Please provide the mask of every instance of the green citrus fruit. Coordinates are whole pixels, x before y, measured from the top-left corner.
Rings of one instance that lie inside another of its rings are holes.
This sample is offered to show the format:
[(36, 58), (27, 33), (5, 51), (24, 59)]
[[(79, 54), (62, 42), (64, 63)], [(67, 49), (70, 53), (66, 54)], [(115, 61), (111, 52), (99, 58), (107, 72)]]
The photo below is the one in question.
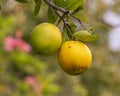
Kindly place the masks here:
[(62, 38), (60, 30), (54, 25), (49, 23), (43, 23), (38, 25), (33, 29), (33, 30), (30, 36), (30, 40), (32, 48), (42, 55), (47, 56), (51, 55), (52, 54), (57, 51), (60, 47), (62, 42)]
[(70, 75), (78, 75), (84, 73), (90, 66), (92, 61), (92, 57), (91, 53), (89, 49), (84, 43), (76, 41), (68, 41), (64, 42), (60, 49), (59, 54), (59, 63), (63, 70)]

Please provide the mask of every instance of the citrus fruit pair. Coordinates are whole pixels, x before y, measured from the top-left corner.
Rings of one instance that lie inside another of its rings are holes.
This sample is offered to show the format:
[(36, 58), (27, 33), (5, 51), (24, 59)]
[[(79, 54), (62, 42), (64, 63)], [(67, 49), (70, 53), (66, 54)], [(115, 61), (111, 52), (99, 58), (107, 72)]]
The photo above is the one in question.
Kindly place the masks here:
[(52, 54), (59, 50), (58, 54), (59, 63), (61, 67), (64, 71), (70, 75), (78, 75), (84, 73), (90, 66), (92, 61), (92, 57), (91, 53), (89, 49), (84, 43), (77, 41), (66, 41), (62, 43), (62, 38), (61, 33), (58, 28), (54, 25), (49, 23), (43, 23), (38, 25), (33, 29), (33, 30), (30, 37), (31, 46), (39, 53), (44, 56), (47, 56)]

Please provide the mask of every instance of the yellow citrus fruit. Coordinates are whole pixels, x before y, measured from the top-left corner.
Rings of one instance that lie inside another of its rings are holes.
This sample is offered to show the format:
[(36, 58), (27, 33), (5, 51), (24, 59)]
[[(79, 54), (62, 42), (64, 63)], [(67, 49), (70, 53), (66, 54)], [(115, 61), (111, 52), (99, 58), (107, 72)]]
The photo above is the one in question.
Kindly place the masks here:
[(64, 42), (59, 51), (59, 59), (58, 57), (60, 65), (64, 71), (70, 75), (78, 75), (83, 73), (90, 67), (92, 60), (92, 55), (89, 49), (84, 43), (77, 41), (68, 41)]
[(60, 47), (62, 42), (62, 38), (60, 30), (54, 25), (50, 23), (43, 23), (38, 25), (33, 29), (33, 30), (30, 36), (30, 40), (32, 48), (39, 53), (44, 56), (48, 56), (52, 54), (57, 51)]

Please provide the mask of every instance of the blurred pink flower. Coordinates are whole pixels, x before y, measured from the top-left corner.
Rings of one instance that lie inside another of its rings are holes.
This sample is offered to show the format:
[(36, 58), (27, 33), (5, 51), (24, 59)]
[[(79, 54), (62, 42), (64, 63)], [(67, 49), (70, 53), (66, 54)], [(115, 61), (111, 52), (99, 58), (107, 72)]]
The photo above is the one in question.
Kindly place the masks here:
[(16, 45), (16, 48), (18, 48), (23, 51), (28, 53), (29, 51), (30, 53), (31, 49), (30, 45), (26, 43), (26, 42), (21, 39), (17, 39), (16, 37), (15, 41)]
[(9, 36), (5, 38), (4, 43), (4, 50), (8, 51), (6, 52), (12, 51), (15, 46), (16, 46), (15, 39), (12, 37)]
[(36, 92), (37, 96), (41, 96), (42, 92), (42, 86), (39, 86), (39, 84), (36, 79), (36, 78), (32, 76), (28, 76), (25, 78), (25, 82), (31, 86), (34, 90)]
[(28, 76), (25, 78), (25, 82), (35, 88), (36, 86), (37, 88), (38, 84), (36, 80), (33, 76)]
[(19, 49), (27, 53), (31, 51), (31, 49), (30, 45), (20, 38), (14, 38), (10, 36), (9, 36), (5, 38), (4, 43), (4, 50), (8, 52), (9, 52), (13, 50), (15, 48)]

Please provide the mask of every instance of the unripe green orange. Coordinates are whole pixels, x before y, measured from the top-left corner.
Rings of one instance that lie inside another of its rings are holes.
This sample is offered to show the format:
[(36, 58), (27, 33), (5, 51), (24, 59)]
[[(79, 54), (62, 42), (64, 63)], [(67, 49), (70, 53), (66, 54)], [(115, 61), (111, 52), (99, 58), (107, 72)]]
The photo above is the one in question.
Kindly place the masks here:
[(60, 30), (54, 25), (49, 23), (43, 23), (38, 25), (33, 29), (33, 30), (30, 36), (30, 40), (32, 48), (36, 51), (42, 55), (47, 56), (48, 56), (56, 52), (60, 47), (62, 42), (62, 38)]

